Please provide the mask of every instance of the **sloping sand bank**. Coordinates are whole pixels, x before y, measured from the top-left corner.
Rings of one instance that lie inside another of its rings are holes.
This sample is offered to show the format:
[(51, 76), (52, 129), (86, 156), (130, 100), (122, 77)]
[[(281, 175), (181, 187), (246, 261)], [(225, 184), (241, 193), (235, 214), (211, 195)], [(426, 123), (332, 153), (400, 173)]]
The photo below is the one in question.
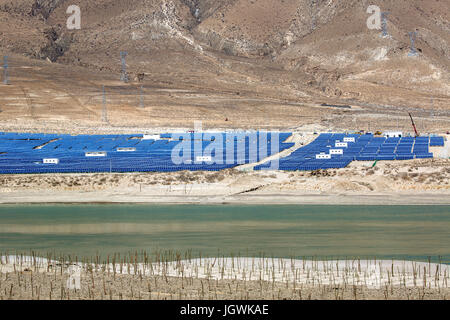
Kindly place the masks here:
[(1, 259), (0, 272), (12, 272), (25, 269), (46, 272), (56, 269), (66, 273), (82, 273), (88, 270), (101, 271), (110, 274), (175, 277), (217, 280), (233, 280), (278, 282), (289, 283), (297, 285), (317, 286), (330, 285), (336, 286), (345, 285), (363, 286), (370, 289), (378, 289), (389, 286), (436, 288), (449, 288), (450, 274), (450, 265), (424, 262), (391, 260), (338, 260), (320, 261), (270, 258), (232, 257), (206, 258), (185, 260), (138, 263), (115, 263), (103, 264), (61, 263), (53, 260), (49, 261), (44, 258), (37, 258), (14, 256), (3, 256)]

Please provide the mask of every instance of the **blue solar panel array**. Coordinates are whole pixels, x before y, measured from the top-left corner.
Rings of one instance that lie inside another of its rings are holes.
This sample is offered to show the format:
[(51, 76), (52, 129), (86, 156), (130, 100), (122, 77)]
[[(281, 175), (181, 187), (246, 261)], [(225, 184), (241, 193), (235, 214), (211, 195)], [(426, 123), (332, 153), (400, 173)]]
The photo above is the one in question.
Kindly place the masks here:
[[(186, 134), (177, 141), (171, 140), (172, 134), (163, 134), (159, 140), (145, 140), (142, 135), (68, 135), (17, 133), (0, 133), (0, 173), (8, 174), (17, 173), (55, 173), (100, 172), (144, 172), (155, 171), (160, 172), (190, 170), (217, 171), (233, 167), (240, 164), (257, 162), (277, 152), (278, 148), (272, 149), (272, 144), (277, 142), (279, 146), (279, 151), (292, 147), (294, 143), (283, 143), (292, 133), (254, 133), (258, 139), (255, 147), (255, 140), (244, 134), (232, 136), (221, 133), (205, 133), (199, 139), (197, 135), (190, 134), (191, 139), (190, 158), (194, 161), (192, 163), (174, 164), (172, 160), (172, 150), (185, 138)], [(203, 151), (214, 142), (216, 147), (211, 153), (213, 157), (223, 152), (223, 164), (211, 163), (196, 163), (195, 144), (200, 145)], [(105, 157), (86, 157), (86, 152), (107, 152)], [(43, 159), (56, 158), (60, 160), (58, 164), (49, 164), (43, 163)], [(227, 157), (227, 152), (230, 148), (231, 142), (234, 146), (234, 155)], [(121, 152), (117, 148), (134, 148), (131, 152)], [(238, 152), (243, 145), (243, 152)], [(262, 148), (263, 143), (266, 147)]]
[(430, 146), (444, 146), (444, 139), (443, 137), (435, 136), (431, 136), (430, 139)]
[[(172, 140), (173, 134), (162, 134), (158, 140), (145, 140), (142, 135), (71, 135), (14, 133), (0, 133), (0, 173), (103, 172), (129, 172), (198, 170), (213, 171), (234, 167), (238, 165), (258, 162), (275, 153), (291, 147), (295, 144), (283, 142), (292, 134), (288, 133), (257, 133), (252, 136), (244, 133), (232, 135), (221, 133), (187, 133), (175, 134), (178, 141)], [(379, 137), (369, 134), (365, 135), (334, 133), (326, 133), (320, 135), (311, 143), (295, 151), (287, 157), (280, 159), (278, 164), (270, 162), (255, 167), (255, 171), (271, 167), (281, 170), (309, 170), (343, 168), (353, 161), (396, 160), (405, 160), (417, 158), (432, 158), (433, 154), (429, 152), (429, 146), (444, 146), (444, 137), (413, 137), (391, 138)], [(172, 160), (172, 150), (186, 139), (190, 139), (189, 154), (185, 155), (193, 161), (181, 164), (174, 164)], [(195, 163), (196, 158), (209, 148), (211, 157), (222, 154), (223, 164), (213, 163)], [(329, 154), (331, 149), (343, 149), (343, 155), (331, 155), (331, 159), (316, 159), (316, 155), (322, 153)], [(343, 142), (344, 138), (354, 138), (356, 142), (349, 142), (347, 147), (336, 147), (336, 142)], [(86, 157), (86, 152), (107, 152), (105, 157)], [(59, 164), (43, 164), (43, 158), (58, 158)], [(118, 148), (132, 148), (132, 152), (121, 152)], [(274, 151), (271, 146), (276, 142)]]
[[(380, 137), (369, 134), (364, 135), (335, 133), (325, 133), (319, 135), (318, 138), (311, 143), (295, 151), (287, 157), (279, 159), (278, 169), (287, 171), (294, 170), (313, 170), (322, 169), (343, 168), (347, 166), (353, 161), (398, 160), (404, 160), (424, 158), (432, 158), (433, 154), (429, 152), (429, 146), (444, 146), (444, 137), (404, 137), (400, 138)], [(316, 159), (316, 155), (322, 153), (329, 154), (331, 149), (343, 149), (343, 155), (331, 155), (331, 159)], [(260, 170), (277, 167), (276, 162), (269, 162), (255, 167), (255, 170)], [(348, 147), (335, 147), (336, 142), (343, 142), (344, 138), (354, 138), (356, 142), (348, 142)]]

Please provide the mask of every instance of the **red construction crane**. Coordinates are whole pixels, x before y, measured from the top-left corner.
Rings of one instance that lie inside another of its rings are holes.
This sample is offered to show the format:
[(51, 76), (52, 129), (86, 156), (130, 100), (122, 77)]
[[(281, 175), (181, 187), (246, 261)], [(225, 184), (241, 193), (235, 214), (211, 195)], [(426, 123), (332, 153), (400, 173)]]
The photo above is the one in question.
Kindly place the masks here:
[(417, 130), (416, 126), (412, 117), (411, 113), (409, 113), (409, 114), (412, 124), (413, 127), (415, 132), (415, 137), (418, 137), (419, 135), (418, 131)]

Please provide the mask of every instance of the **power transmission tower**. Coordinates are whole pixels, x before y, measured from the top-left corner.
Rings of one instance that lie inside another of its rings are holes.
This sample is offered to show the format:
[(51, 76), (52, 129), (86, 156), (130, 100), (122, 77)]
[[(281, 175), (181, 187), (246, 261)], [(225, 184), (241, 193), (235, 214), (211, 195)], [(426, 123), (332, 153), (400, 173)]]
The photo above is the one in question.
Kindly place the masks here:
[(143, 91), (143, 87), (141, 84), (140, 91), (140, 107), (143, 108), (144, 108), (144, 104)]
[(122, 51), (120, 52), (121, 60), (122, 67), (120, 80), (126, 83), (129, 81), (128, 75), (126, 69), (126, 59), (127, 53), (126, 51)]
[(417, 49), (416, 51), (415, 44), (417, 32), (415, 31), (413, 32), (409, 32), (410, 42), (411, 40), (411, 46), (410, 51), (408, 55), (408, 56), (412, 57), (413, 56), (418, 56)]
[(389, 37), (389, 34), (387, 30), (387, 17), (389, 13), (390, 12), (383, 12), (381, 13), (382, 23), (382, 32), (381, 37), (385, 38)]
[(106, 123), (108, 122), (107, 114), (106, 101), (105, 87), (104, 85), (102, 86), (103, 100), (102, 117), (102, 121)]
[(312, 26), (312, 27), (313, 32), (316, 28), (316, 9), (317, 5), (316, 1), (318, 0), (311, 0), (310, 5), (311, 14)]
[(435, 99), (431, 98), (431, 104), (432, 106), (430, 114), (431, 120), (432, 121), (433, 121), (434, 115), (434, 100)]
[(3, 64), (4, 71), (4, 75), (3, 82), (6, 86), (7, 85), (9, 84), (8, 75), (8, 56), (4, 56), (4, 66)]

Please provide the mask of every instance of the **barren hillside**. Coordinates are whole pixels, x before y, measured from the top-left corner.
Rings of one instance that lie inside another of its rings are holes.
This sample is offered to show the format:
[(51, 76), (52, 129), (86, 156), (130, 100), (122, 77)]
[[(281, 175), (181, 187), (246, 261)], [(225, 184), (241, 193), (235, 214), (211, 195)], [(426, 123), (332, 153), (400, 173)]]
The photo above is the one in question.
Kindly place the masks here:
[[(76, 1), (81, 10), (81, 30), (66, 30), (67, 7), (74, 3), (64, 0), (0, 0), (0, 52), (10, 57), (10, 86), (0, 85), (0, 120), (6, 129), (26, 129), (99, 127), (102, 104), (101, 86), (106, 86), (109, 127), (188, 127), (195, 120), (203, 120), (208, 127), (238, 127), (340, 129), (368, 129), (368, 123), (381, 129), (409, 129), (407, 111), (414, 112), (423, 131), (445, 131), (449, 129), (450, 99), (450, 0), (387, 0), (383, 1), (339, 0), (87, 0)], [(370, 15), (366, 11), (370, 4), (377, 4), (383, 12), (389, 12), (387, 27), (390, 37), (381, 37), (381, 30), (369, 30), (365, 21)], [(120, 83), (120, 51), (127, 51), (127, 67), (130, 83)], [(419, 56), (409, 57), (410, 43), (408, 34), (417, 31), (416, 45)], [(350, 109), (320, 107), (322, 103), (352, 105)], [(142, 82), (136, 81), (139, 73), (146, 74)]]

